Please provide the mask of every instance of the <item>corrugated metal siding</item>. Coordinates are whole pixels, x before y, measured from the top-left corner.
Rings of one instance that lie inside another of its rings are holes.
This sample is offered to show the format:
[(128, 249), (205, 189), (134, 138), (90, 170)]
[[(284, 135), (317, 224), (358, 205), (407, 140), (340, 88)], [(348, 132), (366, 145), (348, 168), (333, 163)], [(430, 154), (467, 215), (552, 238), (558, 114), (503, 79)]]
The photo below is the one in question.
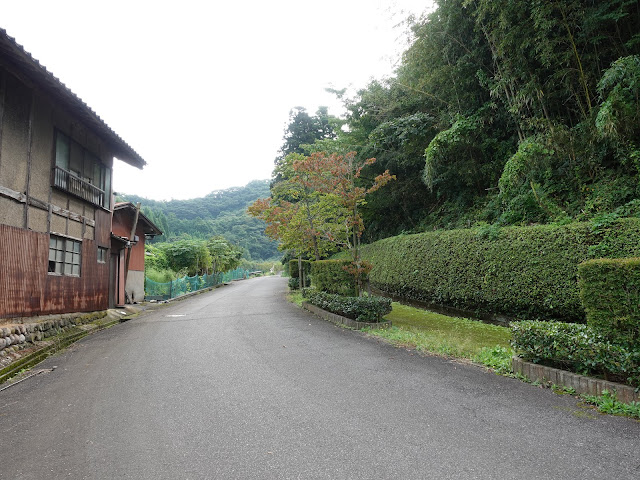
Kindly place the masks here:
[(49, 243), (49, 235), (30, 231), (0, 224), (0, 317), (32, 316), (36, 315), (101, 310), (108, 308), (109, 263), (97, 264), (97, 246), (94, 241), (85, 239), (82, 243), (82, 269), (80, 277), (56, 276), (47, 274)]

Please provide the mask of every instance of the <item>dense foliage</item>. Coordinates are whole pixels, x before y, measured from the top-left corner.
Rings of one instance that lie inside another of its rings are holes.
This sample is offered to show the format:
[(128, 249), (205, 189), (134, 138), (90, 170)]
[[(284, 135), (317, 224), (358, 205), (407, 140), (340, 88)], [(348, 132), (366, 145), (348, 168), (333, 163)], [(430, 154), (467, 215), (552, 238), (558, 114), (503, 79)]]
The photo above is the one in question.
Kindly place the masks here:
[(303, 287), (311, 287), (311, 278), (310, 276), (311, 264), (310, 260), (294, 259), (288, 262), (288, 272), (290, 276), (288, 283), (289, 288), (296, 290), (300, 288), (301, 281), (300, 280), (300, 273), (302, 273), (304, 283)]
[(618, 381), (640, 387), (640, 346), (626, 346), (612, 342), (597, 330), (588, 325), (557, 322), (524, 321), (511, 323), (513, 347), (516, 353), (525, 360), (587, 375), (604, 375), (608, 380)]
[(164, 235), (156, 238), (154, 243), (173, 242), (182, 238), (205, 240), (221, 234), (229, 241), (244, 249), (245, 257), (257, 260), (278, 257), (277, 244), (265, 236), (263, 223), (247, 214), (246, 207), (257, 199), (269, 195), (269, 180), (255, 180), (244, 186), (212, 192), (205, 197), (183, 200), (158, 201), (131, 195), (120, 196), (118, 199), (142, 204), (142, 212), (163, 231)]
[(622, 219), (605, 224), (583, 223), (497, 228), (492, 226), (480, 228), (430, 232), (392, 237), (362, 247), (363, 258), (374, 265), (369, 277), (372, 285), (384, 291), (411, 299), (519, 318), (555, 318), (583, 322), (584, 315), (576, 279), (580, 263), (604, 251), (613, 257), (640, 256), (640, 219)]
[(145, 245), (145, 268), (147, 276), (157, 282), (165, 282), (177, 277), (186, 275), (191, 276), (206, 274), (221, 273), (237, 268), (241, 262), (243, 251), (239, 246), (233, 244), (221, 236), (214, 236), (207, 240), (185, 237), (172, 242), (165, 242)]
[(362, 263), (359, 253), (360, 241), (364, 226), (359, 210), (365, 203), (366, 198), (395, 178), (386, 171), (367, 182), (360, 177), (363, 169), (376, 162), (374, 158), (359, 161), (355, 159), (356, 151), (342, 155), (335, 153), (315, 152), (308, 156), (295, 153), (289, 154), (275, 171), (270, 198), (256, 200), (248, 209), (248, 213), (266, 222), (265, 234), (280, 242), (280, 249), (291, 251), (299, 257), (303, 256), (317, 260), (327, 257), (330, 253), (345, 250), (350, 251), (352, 259), (350, 271), (355, 280), (356, 295), (360, 294), (364, 275), (370, 270), (370, 265)]
[(347, 260), (319, 260), (311, 263), (311, 275), (314, 288), (321, 291), (347, 296), (355, 296), (356, 293), (354, 277), (350, 271), (351, 262)]
[(428, 229), (465, 227), (481, 222), (503, 225), (579, 221), (616, 211), (625, 217), (639, 214), (640, 122), (640, 6), (637, 0), (561, 0), (547, 3), (518, 0), (440, 0), (432, 13), (409, 23), (411, 39), (394, 77), (373, 82), (346, 101), (346, 125), (333, 141), (321, 141), (322, 149), (357, 150), (360, 158), (377, 158), (364, 175), (373, 176), (387, 170), (398, 178), (384, 190), (371, 195), (362, 211), (369, 240)]
[[(299, 266), (298, 259), (294, 259), (289, 261), (289, 273), (292, 278), (299, 278)], [(302, 270), (303, 270), (303, 274), (306, 278), (308, 276), (311, 270), (311, 262), (307, 260), (301, 260)]]
[(625, 259), (595, 259), (583, 263), (578, 266), (580, 294), (586, 313), (587, 323), (605, 337), (611, 341), (628, 345), (640, 344), (640, 258), (629, 258)]
[(391, 313), (392, 308), (390, 299), (381, 297), (350, 297), (318, 291), (313, 289), (305, 289), (303, 292), (304, 297), (311, 303), (322, 309), (357, 321), (369, 323), (376, 323), (382, 321), (383, 316)]

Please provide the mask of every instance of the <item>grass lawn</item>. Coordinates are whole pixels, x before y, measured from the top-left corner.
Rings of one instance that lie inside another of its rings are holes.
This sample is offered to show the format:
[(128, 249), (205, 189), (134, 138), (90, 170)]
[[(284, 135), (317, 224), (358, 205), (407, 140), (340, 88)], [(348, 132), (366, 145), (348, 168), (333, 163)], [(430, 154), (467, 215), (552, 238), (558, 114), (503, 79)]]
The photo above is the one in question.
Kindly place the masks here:
[(384, 318), (392, 320), (393, 326), (390, 330), (366, 330), (369, 334), (386, 339), (397, 345), (416, 349), (425, 353), (431, 353), (469, 359), (482, 363), (499, 371), (504, 369), (509, 370), (512, 352), (509, 341), (511, 337), (510, 330), (506, 327), (488, 324), (464, 318), (452, 317), (404, 305), (394, 302), (392, 306), (394, 310)]

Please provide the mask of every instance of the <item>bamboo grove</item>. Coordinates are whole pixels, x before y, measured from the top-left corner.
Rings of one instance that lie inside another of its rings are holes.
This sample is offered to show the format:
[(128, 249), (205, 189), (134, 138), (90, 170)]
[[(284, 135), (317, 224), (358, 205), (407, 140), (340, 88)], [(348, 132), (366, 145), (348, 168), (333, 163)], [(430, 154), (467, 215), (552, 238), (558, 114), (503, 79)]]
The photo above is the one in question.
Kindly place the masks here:
[[(341, 91), (334, 92), (342, 98), (348, 113), (344, 119), (333, 118), (322, 108), (314, 117), (299, 109), (294, 112), (274, 174), (274, 185), (287, 153), (311, 154), (320, 151), (344, 155), (354, 150), (360, 162), (372, 157), (378, 160), (362, 170), (363, 183), (387, 171), (397, 180), (370, 195), (360, 209), (366, 229), (364, 239), (372, 240), (401, 233), (479, 225), (522, 225), (582, 221), (601, 216), (635, 216), (640, 213), (638, 173), (640, 166), (640, 2), (619, 0), (441, 0), (430, 14), (407, 20), (411, 40), (392, 79), (374, 80), (350, 99)], [(306, 145), (295, 141), (304, 136)]]

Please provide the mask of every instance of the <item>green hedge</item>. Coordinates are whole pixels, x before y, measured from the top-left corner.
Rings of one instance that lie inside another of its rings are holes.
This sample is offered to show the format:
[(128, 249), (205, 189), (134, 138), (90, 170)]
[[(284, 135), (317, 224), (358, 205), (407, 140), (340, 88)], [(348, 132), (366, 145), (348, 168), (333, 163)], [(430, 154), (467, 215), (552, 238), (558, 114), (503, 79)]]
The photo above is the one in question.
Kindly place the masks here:
[(587, 323), (612, 341), (629, 345), (637, 344), (640, 339), (640, 258), (628, 258), (624, 259), (600, 259), (587, 261), (578, 266), (580, 294), (586, 313)]
[(409, 299), (525, 319), (556, 318), (574, 321), (585, 321), (577, 281), (577, 266), (595, 253), (606, 251), (610, 257), (640, 256), (640, 219), (623, 219), (596, 227), (589, 223), (577, 223), (566, 225), (550, 225), (441, 231), (392, 237), (362, 247), (362, 257), (374, 265), (369, 277), (373, 286), (383, 291)]
[(383, 316), (389, 314), (392, 309), (390, 299), (381, 297), (349, 297), (318, 291), (314, 289), (305, 289), (303, 292), (304, 297), (311, 303), (322, 309), (360, 322), (375, 323), (380, 322)]
[[(297, 258), (289, 261), (289, 266), (290, 274), (291, 278), (299, 278), (299, 267)], [(303, 273), (305, 277), (309, 275), (311, 267), (311, 261), (307, 260), (302, 260), (302, 265)]]
[(320, 260), (311, 263), (311, 275), (313, 279), (313, 284), (316, 289), (329, 293), (333, 293), (345, 296), (355, 296), (355, 280), (353, 275), (348, 272), (343, 268), (350, 265), (352, 261), (346, 260)]
[(523, 321), (511, 323), (512, 345), (517, 355), (525, 360), (586, 375), (601, 375), (610, 380), (629, 384), (640, 388), (640, 344), (633, 347), (613, 343), (598, 331), (588, 325), (559, 322)]

